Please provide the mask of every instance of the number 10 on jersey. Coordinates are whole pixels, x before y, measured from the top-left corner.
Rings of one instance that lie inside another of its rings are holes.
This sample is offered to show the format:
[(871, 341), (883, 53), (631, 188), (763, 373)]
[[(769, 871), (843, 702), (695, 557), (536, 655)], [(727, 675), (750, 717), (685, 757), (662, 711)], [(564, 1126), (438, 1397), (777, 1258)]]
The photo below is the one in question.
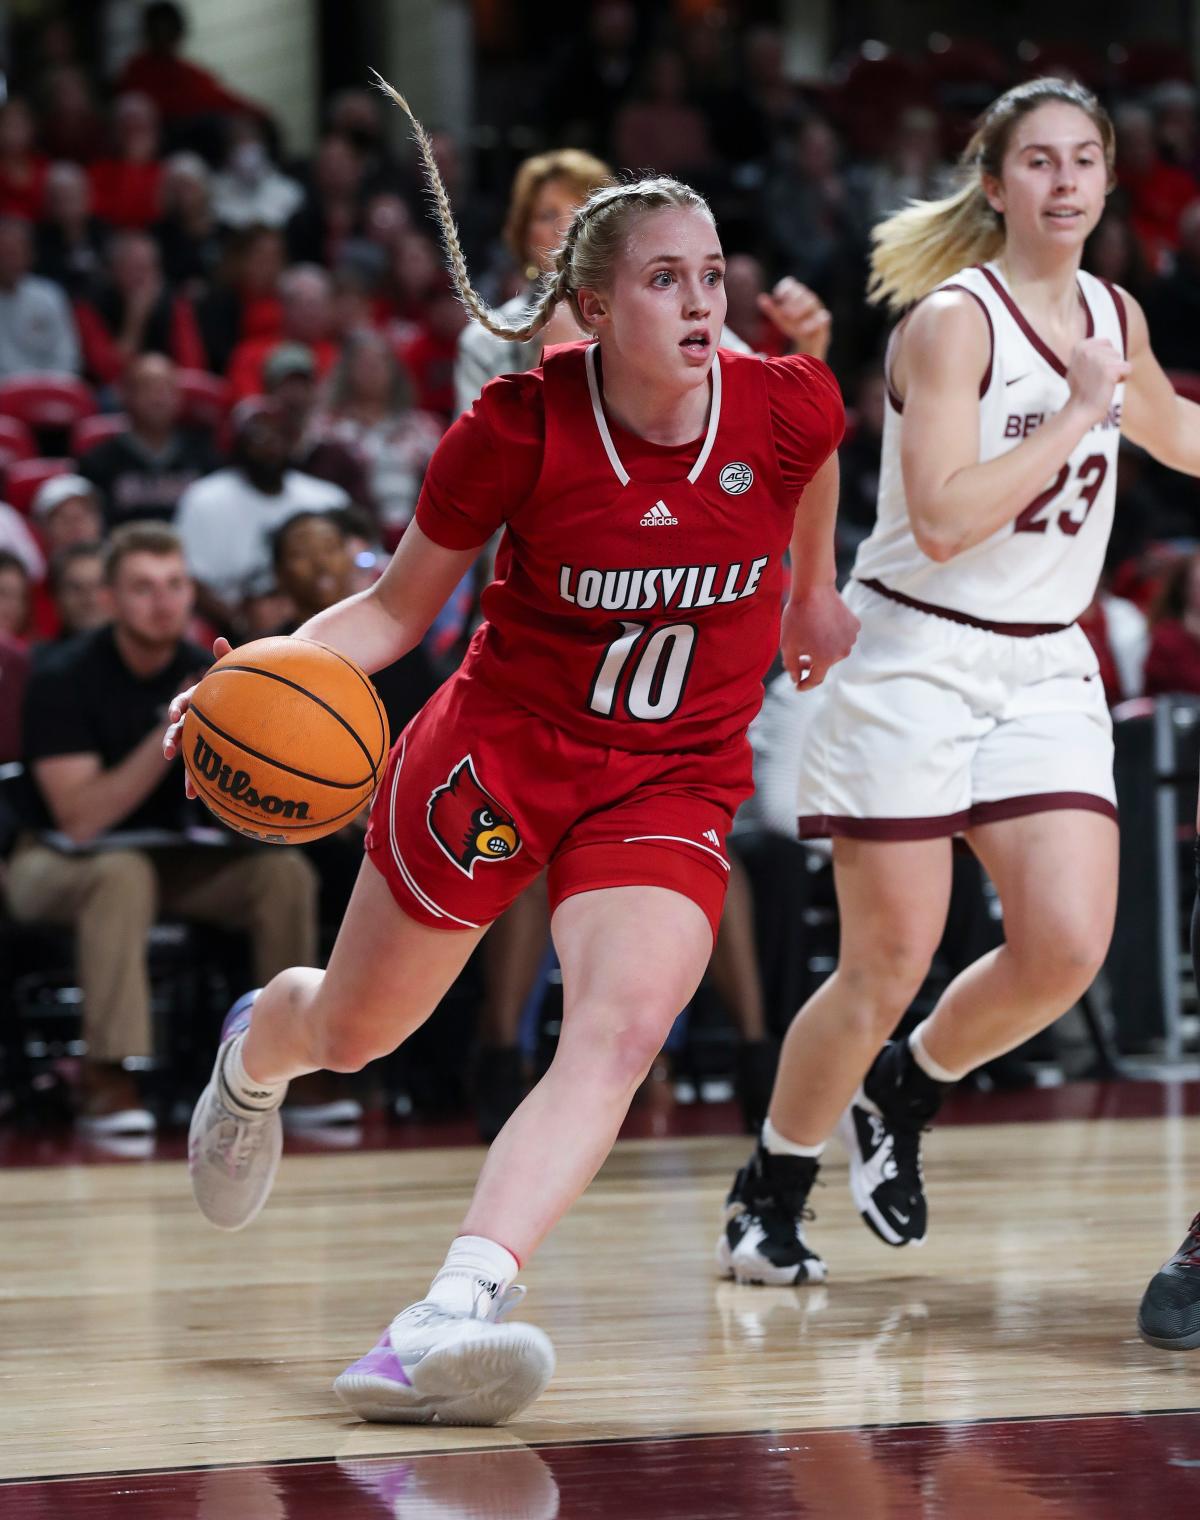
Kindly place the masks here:
[(639, 721), (655, 722), (669, 719), (679, 706), (693, 659), (697, 628), (689, 623), (667, 624), (651, 631), (645, 624), (622, 621), (620, 634), (608, 645), (597, 668), (589, 696), (588, 709), (602, 716), (613, 717), (620, 700), (628, 716)]

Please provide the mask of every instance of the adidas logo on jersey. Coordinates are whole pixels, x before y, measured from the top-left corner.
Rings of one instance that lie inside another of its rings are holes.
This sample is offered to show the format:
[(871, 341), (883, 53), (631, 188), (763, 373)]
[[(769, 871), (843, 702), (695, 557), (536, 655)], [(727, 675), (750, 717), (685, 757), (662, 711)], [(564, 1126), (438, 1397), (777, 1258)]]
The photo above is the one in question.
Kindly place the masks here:
[(712, 829), (704, 830), (703, 839), (710, 841), (715, 848), (720, 849), (720, 840), (718, 834)]
[(642, 526), (660, 526), (677, 525), (679, 519), (672, 514), (663, 501), (659, 500), (640, 520)]

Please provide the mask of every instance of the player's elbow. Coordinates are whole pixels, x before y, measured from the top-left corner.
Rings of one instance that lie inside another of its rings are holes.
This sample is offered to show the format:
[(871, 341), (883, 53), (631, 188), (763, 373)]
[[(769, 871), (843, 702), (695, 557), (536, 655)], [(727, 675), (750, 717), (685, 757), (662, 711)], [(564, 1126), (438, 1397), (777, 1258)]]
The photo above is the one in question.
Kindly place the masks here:
[(942, 524), (930, 520), (914, 511), (910, 514), (914, 538), (921, 552), (936, 563), (945, 563), (954, 557), (962, 548), (957, 535), (951, 535)]

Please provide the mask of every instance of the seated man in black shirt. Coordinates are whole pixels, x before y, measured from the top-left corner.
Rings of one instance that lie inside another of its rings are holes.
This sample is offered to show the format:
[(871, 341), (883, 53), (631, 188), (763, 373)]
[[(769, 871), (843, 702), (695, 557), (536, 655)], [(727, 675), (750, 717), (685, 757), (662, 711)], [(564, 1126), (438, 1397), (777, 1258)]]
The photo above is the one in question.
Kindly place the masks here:
[(180, 427), (180, 400), (173, 361), (161, 354), (149, 353), (132, 358), (122, 378), (122, 397), (129, 422), (128, 430), (103, 442), (83, 455), (79, 465), (80, 472), (96, 486), (101, 498), (106, 526), (110, 529), (136, 519), (172, 520), (179, 497), (188, 486), (217, 467), (219, 461), (207, 433)]
[(317, 878), (300, 851), (253, 845), (223, 834), (197, 843), (195, 825), (216, 829), (215, 821), (186, 800), (179, 765), (162, 757), (162, 736), (168, 702), (211, 662), (207, 653), (182, 637), (192, 610), (193, 590), (178, 540), (171, 530), (159, 524), (130, 524), (114, 533), (106, 554), (113, 623), (69, 640), (40, 659), (26, 689), (24, 751), (41, 815), (16, 847), (7, 879), (9, 906), (18, 921), (46, 920), (74, 926), (87, 1048), (81, 1123), (93, 1133), (133, 1132), (154, 1127), (122, 1062), (152, 1053), (146, 934), (161, 913), (243, 929), (251, 936), (256, 976), (263, 981), (288, 965), (315, 963)]

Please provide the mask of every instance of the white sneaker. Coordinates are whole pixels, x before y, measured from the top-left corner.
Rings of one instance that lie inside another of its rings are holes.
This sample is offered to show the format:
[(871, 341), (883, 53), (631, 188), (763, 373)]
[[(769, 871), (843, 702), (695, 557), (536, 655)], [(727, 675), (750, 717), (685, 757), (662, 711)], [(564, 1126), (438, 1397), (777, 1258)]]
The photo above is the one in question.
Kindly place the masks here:
[(513, 1286), (493, 1309), (487, 1294), (481, 1294), (473, 1314), (454, 1313), (425, 1300), (408, 1307), (397, 1316), (374, 1348), (335, 1379), (334, 1390), (352, 1411), (366, 1421), (471, 1425), (493, 1425), (508, 1419), (541, 1395), (554, 1372), (554, 1347), (543, 1331), (527, 1323), (499, 1324), (497, 1320), (524, 1297), (524, 1287)]
[(262, 1208), (270, 1192), (279, 1164), (282, 1148), (282, 1126), (278, 1109), (253, 1110), (234, 1105), (226, 1094), (221, 1074), (231, 1041), (248, 1027), (256, 992), (245, 995), (234, 1004), (223, 1025), (213, 1074), (194, 1109), (189, 1130), (188, 1165), (194, 1197), (204, 1216), (218, 1228), (234, 1231), (247, 1225)]

